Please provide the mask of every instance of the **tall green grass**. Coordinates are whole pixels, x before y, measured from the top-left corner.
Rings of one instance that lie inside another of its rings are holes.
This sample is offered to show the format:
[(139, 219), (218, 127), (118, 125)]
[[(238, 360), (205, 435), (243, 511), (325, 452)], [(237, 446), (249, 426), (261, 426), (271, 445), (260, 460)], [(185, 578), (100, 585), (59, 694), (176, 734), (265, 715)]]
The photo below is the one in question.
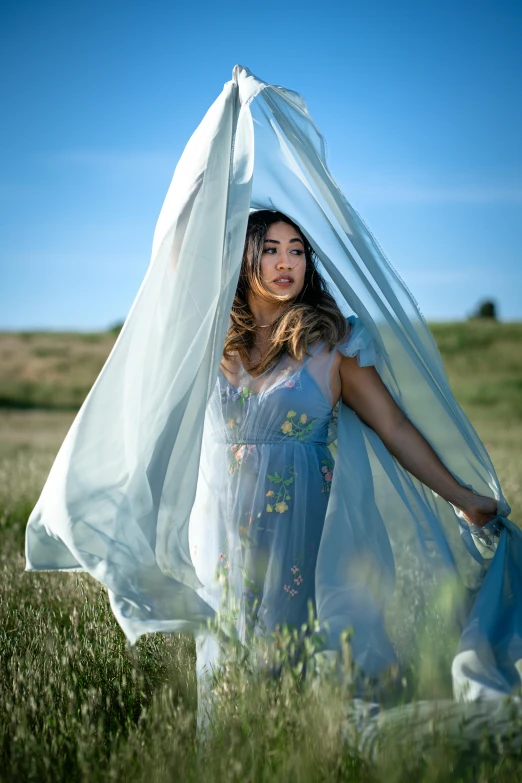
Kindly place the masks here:
[[(248, 673), (247, 663), (231, 665), (216, 683), (216, 706), (213, 720), (199, 743), (196, 734), (195, 643), (187, 636), (154, 634), (140, 640), (135, 648), (129, 648), (110, 610), (104, 589), (85, 574), (24, 574), (23, 540), (26, 520), (35, 502), (72, 413), (59, 414), (38, 409), (24, 413), (19, 405), (0, 411), (0, 430), (4, 440), (0, 463), (0, 781), (117, 781), (155, 783), (170, 781), (378, 781), (471, 781), (479, 783), (520, 780), (522, 758), (509, 742), (484, 733), (477, 741), (459, 742), (434, 719), (418, 743), (408, 723), (383, 740), (376, 756), (365, 752), (355, 721), (347, 721), (350, 691), (324, 680), (319, 689), (313, 678), (303, 681), (296, 667), (289, 666), (280, 679)], [(433, 327), (459, 400), (489, 447), (516, 518), (522, 519), (522, 413), (517, 385), (522, 375), (522, 326), (472, 323)], [(37, 334), (19, 340), (40, 350), (34, 361), (48, 380), (61, 358), (41, 351), (49, 343)], [(82, 399), (66, 395), (78, 385), (76, 358), (63, 376), (64, 397), (77, 404)], [(101, 362), (114, 337), (86, 342), (103, 350), (94, 361)], [(81, 356), (86, 341), (69, 337), (69, 354)], [(97, 370), (93, 364), (82, 382), (86, 392)], [(430, 645), (445, 647), (442, 633), (429, 638)], [(520, 720), (513, 718), (513, 735), (522, 734)], [(40, 378), (33, 365), (35, 390)]]

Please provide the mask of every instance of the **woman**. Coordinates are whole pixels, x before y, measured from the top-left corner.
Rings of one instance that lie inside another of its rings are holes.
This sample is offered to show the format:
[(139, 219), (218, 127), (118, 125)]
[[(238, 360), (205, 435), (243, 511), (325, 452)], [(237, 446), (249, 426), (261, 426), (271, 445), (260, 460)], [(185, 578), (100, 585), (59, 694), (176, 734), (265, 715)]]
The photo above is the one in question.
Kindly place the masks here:
[[(245, 641), (245, 625), (259, 633), (271, 633), (283, 624), (299, 628), (307, 622), (310, 601), (315, 608), (315, 569), (335, 464), (327, 444), (335, 407), (341, 400), (378, 434), (387, 449), (409, 472), (462, 512), (469, 524), (481, 527), (496, 516), (497, 501), (477, 494), (459, 484), (395, 402), (373, 366), (361, 367), (351, 347), (351, 331), (316, 267), (311, 246), (296, 225), (280, 212), (261, 210), (250, 215), (238, 285), (234, 301), (217, 386), (207, 411), (207, 449), (201, 467), (200, 492), (192, 519), (193, 559), (204, 587), (200, 594), (223, 612), (223, 586), (241, 638)], [(210, 517), (199, 510), (210, 501), (215, 513)]]
[[(239, 65), (187, 146), (178, 165), (157, 226), (149, 270), (115, 346), (63, 444), (26, 529), (27, 569), (86, 570), (106, 585), (115, 615), (131, 644), (143, 633), (189, 631), (200, 635), (228, 601), (230, 634), (264, 633), (283, 623), (301, 625), (310, 599), (327, 634), (326, 648), (337, 650), (341, 633), (352, 626), (354, 660), (365, 673), (376, 677), (395, 661), (398, 648), (408, 654), (419, 636), (419, 618), (431, 595), (448, 583), (479, 592), (452, 665), (456, 696), (475, 699), (503, 697), (520, 684), (517, 665), (522, 656), (522, 596), (518, 590), (522, 545), (487, 452), (452, 395), (438, 351), (411, 295), (388, 263), (376, 241), (333, 181), (326, 163), (324, 143), (298, 94), (263, 83)], [(336, 442), (336, 469), (327, 444)], [(213, 658), (200, 645), (200, 663)], [(335, 434), (332, 412), (340, 399)]]

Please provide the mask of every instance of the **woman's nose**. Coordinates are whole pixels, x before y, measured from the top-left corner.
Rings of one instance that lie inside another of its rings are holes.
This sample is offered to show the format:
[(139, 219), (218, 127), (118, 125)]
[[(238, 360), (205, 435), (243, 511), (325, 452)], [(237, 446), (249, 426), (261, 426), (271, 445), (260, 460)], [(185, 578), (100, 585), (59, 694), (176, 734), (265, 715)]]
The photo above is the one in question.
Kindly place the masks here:
[(291, 260), (285, 253), (281, 252), (278, 259), (277, 263), (277, 267), (280, 268), (285, 268), (290, 269), (292, 268), (292, 264)]

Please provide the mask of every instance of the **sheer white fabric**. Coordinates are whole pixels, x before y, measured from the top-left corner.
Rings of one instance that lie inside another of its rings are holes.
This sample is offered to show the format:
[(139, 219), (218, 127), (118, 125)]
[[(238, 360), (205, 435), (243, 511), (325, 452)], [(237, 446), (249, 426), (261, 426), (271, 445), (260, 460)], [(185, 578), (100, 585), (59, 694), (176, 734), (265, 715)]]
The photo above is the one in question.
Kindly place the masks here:
[[(27, 569), (87, 570), (107, 586), (114, 614), (131, 643), (148, 631), (200, 631), (219, 607), (210, 587), (215, 570), (212, 509), (197, 494), (198, 475), (204, 483), (207, 438), (202, 454), (205, 413), (209, 419), (233, 295), (237, 284), (249, 209), (276, 209), (288, 215), (304, 232), (318, 256), (320, 268), (345, 315), (357, 314), (351, 339), (360, 343), (360, 362), (375, 364), (391, 394), (461, 483), (498, 500), (501, 518), (489, 526), (490, 540), (480, 541), (453, 509), (400, 467), (373, 433), (343, 404), (339, 409), (336, 467), (316, 564), (315, 593), (319, 619), (328, 632), (328, 645), (336, 650), (341, 630), (352, 626), (355, 661), (367, 674), (375, 677), (397, 659), (405, 663), (416, 646), (419, 617), (444, 585), (457, 585), (462, 601), (448, 614), (457, 626), (466, 622), (466, 590), (476, 591), (491, 566), (464, 632), (454, 666), (456, 691), (460, 698), (499, 697), (520, 684), (516, 667), (522, 656), (520, 573), (522, 548), (517, 527), (503, 519), (510, 513), (488, 453), (450, 391), (439, 353), (411, 295), (387, 261), (373, 236), (337, 187), (327, 168), (324, 143), (298, 94), (262, 82), (239, 66), (188, 144), (177, 167), (156, 228), (150, 267), (115, 347), (68, 434), (27, 527)], [(517, 588), (506, 588), (506, 572)]]

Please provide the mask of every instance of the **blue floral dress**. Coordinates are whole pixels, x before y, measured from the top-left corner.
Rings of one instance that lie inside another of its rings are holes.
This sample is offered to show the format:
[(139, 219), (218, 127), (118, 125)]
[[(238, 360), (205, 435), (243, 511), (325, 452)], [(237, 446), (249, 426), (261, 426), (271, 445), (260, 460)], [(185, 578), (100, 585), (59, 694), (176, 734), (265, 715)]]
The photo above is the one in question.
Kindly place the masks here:
[[(329, 376), (335, 352), (316, 344), (301, 364), (284, 355), (274, 368), (255, 378), (241, 368), (233, 380), (221, 371), (208, 408), (197, 496), (191, 520), (192, 556), (202, 583), (200, 595), (223, 614), (229, 614), (242, 640), (248, 639), (249, 633), (267, 634), (283, 624), (299, 628), (308, 620), (310, 606), (315, 612), (315, 568), (334, 470), (334, 460), (329, 447), (335, 432), (334, 402), (330, 391)], [(347, 343), (338, 347), (346, 353)]]

